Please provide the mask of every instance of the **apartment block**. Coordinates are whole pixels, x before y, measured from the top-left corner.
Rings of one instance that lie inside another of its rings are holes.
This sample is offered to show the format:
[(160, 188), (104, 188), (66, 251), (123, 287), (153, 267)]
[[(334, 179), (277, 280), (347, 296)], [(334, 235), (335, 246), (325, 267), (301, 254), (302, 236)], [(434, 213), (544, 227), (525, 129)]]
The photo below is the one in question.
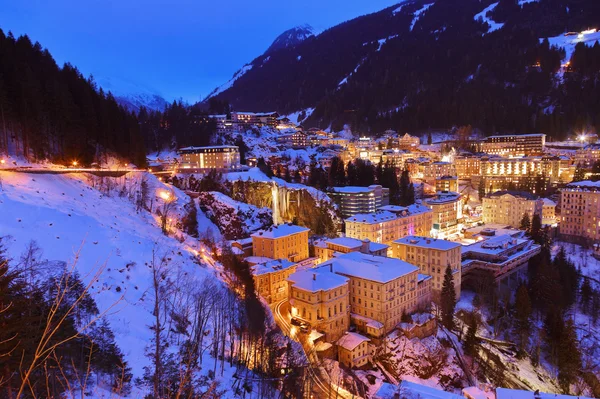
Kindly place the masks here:
[(180, 167), (184, 169), (195, 169), (206, 170), (215, 169), (225, 171), (241, 169), (239, 149), (237, 146), (225, 146), (193, 147), (187, 147), (179, 149), (178, 153), (180, 157)]
[(309, 229), (289, 223), (271, 227), (266, 230), (262, 230), (252, 234), (252, 241), (253, 255), (257, 257), (265, 257), (273, 259), (285, 259), (291, 262), (299, 262), (308, 258), (309, 254), (308, 241)]
[(315, 330), (323, 334), (326, 341), (332, 342), (338, 340), (348, 330), (350, 322), (349, 291), (348, 278), (332, 272), (329, 267), (299, 270), (288, 277), (290, 305), (292, 317), (305, 321)]
[(580, 238), (592, 241), (596, 241), (600, 239), (600, 182), (584, 181), (569, 183), (561, 191), (561, 209), (559, 231), (561, 235), (570, 238)]
[(556, 223), (557, 219), (556, 218), (556, 203), (548, 198), (543, 198), (542, 221), (543, 224), (551, 225)]
[(498, 191), (483, 198), (482, 203), (483, 213), (482, 217), (484, 223), (491, 223), (508, 225), (515, 228), (519, 228), (524, 214), (528, 215), (531, 222), (535, 214), (542, 218), (542, 214), (544, 201), (537, 196), (533, 194), (525, 192), (505, 191)]
[(296, 264), (284, 259), (278, 259), (269, 261), (265, 263), (255, 265), (251, 267), (251, 271), (257, 293), (265, 299), (269, 303), (274, 303), (288, 298), (288, 287), (287, 278), (296, 271)]
[(420, 168), (422, 171), (423, 180), (428, 184), (435, 185), (436, 180), (444, 176), (452, 176), (456, 175), (456, 170), (454, 165), (449, 162), (440, 161), (427, 163), (422, 164)]
[(419, 269), (415, 266), (398, 259), (369, 255), (358, 252), (350, 252), (333, 258), (317, 267), (331, 270), (337, 274), (348, 278), (351, 318), (358, 331), (373, 337), (379, 337), (392, 331), (399, 322), (403, 313), (411, 313), (428, 305), (431, 301), (431, 287), (428, 276), (419, 275)]
[(459, 187), (458, 186), (458, 176), (442, 176), (435, 179), (435, 186), (436, 192), (445, 191), (458, 192)]
[(481, 159), (480, 157), (472, 155), (464, 155), (460, 156), (456, 156), (454, 160), (455, 167), (457, 176), (460, 179), (470, 179), (474, 176), (480, 175)]
[(456, 299), (460, 298), (461, 290), (461, 251), (462, 245), (458, 243), (445, 240), (426, 237), (412, 236), (399, 239), (393, 242), (392, 247), (393, 257), (415, 265), (419, 267), (420, 273), (432, 276), (432, 290), (437, 293), (441, 291), (447, 266), (450, 266), (453, 273), (453, 277), (456, 294)]
[(350, 217), (345, 220), (346, 237), (348, 237), (362, 240), (367, 239), (373, 242), (389, 245), (395, 240), (402, 237), (410, 235), (421, 235), (425, 236), (430, 234), (432, 227), (432, 211), (426, 206), (418, 204), (414, 204), (407, 207), (393, 206), (392, 205), (381, 207), (378, 212), (366, 214), (358, 214)]
[(488, 154), (491, 154), (503, 156), (525, 156), (542, 154), (544, 150), (546, 134), (522, 134), (520, 135), (511, 135), (489, 136), (482, 143), (482, 151)]
[(380, 185), (372, 185), (368, 187), (349, 186), (343, 187), (334, 187), (329, 194), (336, 203), (338, 204), (343, 217), (348, 217), (356, 214), (365, 213), (370, 213), (374, 212), (380, 207), (389, 203), (389, 189), (384, 188)]
[(461, 195), (456, 192), (447, 191), (437, 192), (436, 197), (423, 200), (424, 204), (432, 210), (432, 227), (431, 236), (438, 238), (444, 238), (459, 232), (460, 228), (459, 222), (463, 219)]

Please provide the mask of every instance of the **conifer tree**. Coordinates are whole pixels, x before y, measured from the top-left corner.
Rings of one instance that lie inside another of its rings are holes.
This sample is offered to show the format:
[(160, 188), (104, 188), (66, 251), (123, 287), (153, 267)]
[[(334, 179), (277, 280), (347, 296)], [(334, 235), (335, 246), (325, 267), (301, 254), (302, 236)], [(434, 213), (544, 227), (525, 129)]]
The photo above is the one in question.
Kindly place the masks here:
[(574, 383), (577, 377), (580, 373), (581, 365), (581, 352), (580, 350), (574, 323), (573, 319), (568, 319), (560, 337), (560, 343), (558, 347), (558, 367), (559, 371), (558, 376), (559, 384), (565, 393), (570, 393), (570, 385)]
[(485, 188), (485, 182), (483, 178), (480, 178), (478, 189), (479, 200), (482, 201), (482, 200), (485, 196), (486, 193)]
[(539, 214), (534, 214), (534, 215), (531, 221), (530, 235), (533, 240), (538, 244), (542, 244), (543, 242), (541, 219)]
[(525, 351), (531, 330), (531, 323), (532, 307), (527, 288), (525, 284), (521, 284), (517, 290), (515, 302), (515, 329), (519, 339), (519, 347), (520, 351)]
[(448, 265), (445, 271), (440, 300), (442, 323), (448, 330), (452, 330), (454, 327), (454, 315), (456, 304), (456, 295), (453, 276), (451, 267)]
[(529, 231), (531, 227), (531, 222), (528, 213), (524, 213), (520, 223), (520, 229), (523, 230), (527, 232), (529, 232)]
[(465, 339), (464, 349), (467, 354), (474, 355), (475, 353), (475, 347), (478, 343), (478, 339), (476, 335), (477, 331), (477, 321), (475, 315), (471, 315), (469, 320), (467, 333)]

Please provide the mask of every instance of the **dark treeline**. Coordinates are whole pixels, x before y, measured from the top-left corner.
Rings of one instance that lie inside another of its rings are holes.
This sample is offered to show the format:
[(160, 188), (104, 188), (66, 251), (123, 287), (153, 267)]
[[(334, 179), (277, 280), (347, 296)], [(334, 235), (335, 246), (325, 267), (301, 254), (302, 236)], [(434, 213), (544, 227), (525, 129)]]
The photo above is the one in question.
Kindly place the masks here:
[[(600, 97), (598, 87), (598, 46), (586, 49), (583, 44), (578, 46), (569, 70), (562, 79), (557, 76), (565, 52), (538, 38), (558, 36), (567, 31), (580, 31), (597, 26), (600, 10), (596, 0), (552, 0), (518, 5), (517, 0), (502, 0), (490, 15), (494, 20), (504, 22), (504, 28), (487, 34), (488, 24), (473, 17), (494, 1), (465, 0), (457, 8), (454, 0), (439, 0), (423, 13), (410, 32), (413, 15), (426, 1), (404, 4), (400, 12), (393, 13), (394, 7), (338, 25), (292, 48), (276, 51), (266, 63), (263, 55), (253, 61), (255, 67), (238, 79), (233, 87), (217, 97), (231, 101), (234, 106), (259, 110), (276, 109), (282, 113), (317, 106), (305, 125), (330, 125), (337, 131), (347, 122), (356, 130), (381, 131), (390, 128), (400, 131), (470, 124), (486, 132), (544, 132), (557, 139), (566, 132), (600, 128)], [(344, 85), (337, 85), (358, 67)], [(389, 38), (382, 47), (376, 40)]]
[(101, 318), (95, 302), (88, 294), (88, 289), (76, 272), (40, 262), (41, 251), (34, 242), (30, 243), (23, 255), (17, 260), (9, 260), (2, 246), (2, 236), (0, 239), (0, 398), (27, 398), (75, 396), (78, 390), (88, 390), (98, 383), (108, 386), (117, 394), (129, 394), (131, 387), (131, 372), (107, 322)]
[(56, 162), (70, 163), (75, 160), (83, 164), (102, 161), (103, 156), (114, 155), (141, 166), (145, 165), (145, 149), (137, 118), (118, 105), (111, 93), (105, 93), (97, 87), (92, 77), (85, 79), (75, 67), (67, 63), (62, 68), (57, 65), (51, 54), (38, 43), (32, 43), (26, 35), (15, 39), (10, 32), (6, 36), (0, 29), (0, 151), (10, 151), (33, 160), (51, 159)]

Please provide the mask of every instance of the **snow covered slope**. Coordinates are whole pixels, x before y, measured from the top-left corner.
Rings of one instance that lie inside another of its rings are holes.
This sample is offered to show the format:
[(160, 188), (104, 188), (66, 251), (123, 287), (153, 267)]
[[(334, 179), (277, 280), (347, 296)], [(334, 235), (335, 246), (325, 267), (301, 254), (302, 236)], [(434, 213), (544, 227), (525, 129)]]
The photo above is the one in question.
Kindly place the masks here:
[[(185, 283), (199, 286), (206, 279), (221, 287), (223, 283), (215, 277), (217, 271), (196, 259), (199, 242), (179, 233), (180, 240), (163, 235), (156, 216), (143, 209), (138, 212), (135, 205), (128, 198), (138, 186), (143, 174), (128, 174), (121, 178), (103, 179), (84, 174), (53, 175), (0, 172), (0, 236), (8, 236), (4, 241), (12, 258), (17, 259), (33, 238), (43, 252), (42, 259), (48, 259), (53, 264), (72, 263), (78, 251), (79, 257), (76, 267), (85, 282), (106, 262), (106, 268), (91, 292), (101, 312), (113, 306), (107, 317), (118, 343), (131, 367), (135, 378), (143, 376), (143, 368), (149, 364), (144, 352), (151, 339), (150, 325), (152, 324), (151, 266), (154, 252), (157, 258), (165, 255), (170, 259), (168, 267), (176, 276), (185, 276)], [(162, 183), (152, 175), (145, 174), (150, 192), (148, 204), (155, 210), (163, 206), (164, 191), (170, 191), (177, 199), (171, 213), (173, 222), (183, 214), (183, 206), (189, 199), (183, 192)], [(226, 367), (223, 376), (216, 375), (226, 389), (230, 387), (234, 368)], [(199, 212), (199, 229), (217, 228)], [(98, 189), (109, 185), (114, 186), (109, 196)]]
[(284, 32), (274, 40), (274, 41), (264, 54), (267, 55), (272, 53), (275, 51), (286, 48), (293, 47), (297, 45), (311, 36), (315, 36), (319, 33), (311, 26), (306, 24), (299, 26), (295, 27)]
[(142, 106), (152, 110), (163, 111), (168, 104), (166, 99), (156, 90), (134, 82), (112, 77), (100, 77), (96, 79), (99, 86), (106, 92), (111, 92), (119, 104), (120, 104), (129, 110), (137, 113)]

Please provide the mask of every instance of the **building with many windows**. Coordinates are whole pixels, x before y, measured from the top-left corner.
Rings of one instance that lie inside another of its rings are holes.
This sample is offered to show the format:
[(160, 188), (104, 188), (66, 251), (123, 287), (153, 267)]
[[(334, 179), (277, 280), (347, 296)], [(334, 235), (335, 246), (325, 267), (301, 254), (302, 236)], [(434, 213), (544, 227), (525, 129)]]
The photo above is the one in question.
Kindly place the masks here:
[(548, 198), (543, 198), (542, 220), (542, 224), (548, 225), (552, 225), (557, 222), (556, 217), (556, 203)]
[(380, 185), (372, 185), (368, 187), (349, 186), (343, 187), (334, 187), (329, 194), (336, 203), (338, 204), (343, 217), (348, 217), (357, 214), (374, 212), (380, 207), (389, 203), (389, 189), (384, 188)]
[(382, 207), (375, 213), (353, 215), (345, 220), (345, 224), (346, 236), (352, 238), (390, 245), (396, 239), (410, 235), (419, 235), (428, 236), (432, 228), (432, 211), (426, 206), (418, 204), (414, 204), (406, 207), (403, 207), (390, 205)]
[(256, 292), (261, 296), (269, 303), (274, 303), (288, 298), (288, 287), (287, 278), (296, 271), (296, 264), (284, 259), (277, 259), (257, 264), (251, 267), (251, 271), (255, 285)]
[(544, 201), (537, 196), (527, 192), (503, 191), (497, 191), (482, 198), (483, 218), (483, 222), (507, 225), (515, 228), (519, 228), (524, 215), (527, 214), (531, 222), (535, 214), (542, 218), (542, 214)]
[(513, 135), (488, 136), (482, 143), (482, 151), (489, 154), (504, 156), (521, 156), (538, 155), (543, 153), (545, 144), (545, 134), (524, 134), (518, 135)]
[(502, 158), (496, 157), (485, 157), (481, 159), (480, 176), (484, 181), (485, 189), (493, 191), (505, 189), (510, 185), (517, 190), (535, 191), (537, 185), (540, 179), (544, 179), (544, 184), (549, 185), (561, 181), (569, 174), (570, 166), (559, 157), (548, 156), (547, 157)]
[(309, 324), (311, 328), (323, 334), (326, 341), (332, 342), (338, 340), (348, 330), (350, 321), (349, 291), (348, 278), (332, 272), (329, 267), (323, 268), (316, 268), (299, 270), (289, 276), (288, 281), (289, 286), (288, 290), (292, 317), (304, 321)]
[(421, 274), (432, 275), (432, 290), (436, 293), (440, 293), (443, 283), (446, 269), (449, 265), (452, 271), (456, 295), (456, 299), (460, 298), (461, 290), (461, 252), (462, 244), (445, 240), (426, 237), (412, 236), (408, 236), (395, 241), (392, 245), (393, 258), (394, 257), (415, 265), (419, 267)]
[(594, 241), (600, 240), (600, 182), (584, 181), (569, 183), (561, 191), (561, 208), (559, 229), (560, 235), (566, 238), (579, 238)]
[(471, 155), (461, 155), (454, 158), (454, 163), (456, 171), (457, 177), (460, 179), (466, 179), (471, 180), (472, 176), (476, 176), (480, 175), (481, 159), (479, 156)]
[(436, 192), (447, 191), (458, 192), (459, 188), (458, 183), (458, 176), (442, 176), (435, 179), (435, 186)]
[(237, 146), (222, 145), (224, 146), (194, 147), (187, 147), (179, 149), (178, 152), (180, 159), (180, 167), (184, 169), (206, 170), (215, 169), (223, 171), (237, 170), (241, 169), (239, 149)]
[(253, 255), (256, 257), (265, 257), (273, 259), (285, 259), (291, 262), (299, 262), (309, 258), (308, 237), (310, 229), (289, 223), (271, 227), (266, 230), (261, 230), (256, 232), (251, 235), (252, 239)]
[(456, 174), (455, 166), (449, 162), (439, 161), (437, 162), (425, 163), (421, 165), (423, 179), (426, 183), (431, 185), (435, 185), (436, 180), (444, 176), (455, 176)]
[(424, 204), (432, 210), (432, 227), (431, 236), (438, 238), (444, 238), (457, 233), (460, 231), (460, 222), (463, 218), (462, 211), (462, 203), (460, 194), (456, 192), (447, 191), (437, 192), (436, 197), (423, 200)]
[(372, 351), (372, 347), (369, 345), (370, 339), (364, 336), (354, 332), (347, 332), (336, 342), (338, 349), (338, 361), (343, 365), (349, 368), (360, 368), (364, 367), (371, 362)]
[[(428, 306), (431, 300), (431, 288), (429, 276), (419, 276), (419, 269), (415, 266), (398, 259), (369, 255), (358, 252), (351, 252), (333, 258), (317, 267), (331, 270), (335, 273), (348, 278), (351, 315), (351, 320), (359, 332), (375, 337), (379, 337), (392, 331), (401, 320), (402, 314), (407, 314)], [(429, 295), (418, 295), (420, 284), (426, 287), (423, 291), (429, 291)]]

